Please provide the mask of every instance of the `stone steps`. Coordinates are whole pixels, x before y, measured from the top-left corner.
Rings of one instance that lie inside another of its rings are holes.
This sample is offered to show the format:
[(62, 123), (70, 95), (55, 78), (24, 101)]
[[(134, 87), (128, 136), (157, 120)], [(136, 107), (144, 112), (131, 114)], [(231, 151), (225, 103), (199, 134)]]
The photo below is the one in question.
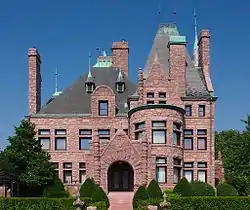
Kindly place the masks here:
[(110, 204), (109, 210), (133, 210), (132, 204), (134, 193), (132, 192), (110, 192), (108, 195), (109, 200)]

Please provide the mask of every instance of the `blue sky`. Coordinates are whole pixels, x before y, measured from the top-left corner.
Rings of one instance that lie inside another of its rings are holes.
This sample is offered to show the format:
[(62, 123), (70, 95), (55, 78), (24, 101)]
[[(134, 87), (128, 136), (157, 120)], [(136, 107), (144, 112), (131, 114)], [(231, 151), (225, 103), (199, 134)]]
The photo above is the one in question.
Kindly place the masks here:
[[(171, 22), (176, 19), (180, 33), (187, 36), (189, 50), (191, 50), (193, 42), (193, 8), (197, 9), (199, 29), (204, 28), (211, 29), (211, 75), (216, 95), (219, 96), (216, 107), (216, 130), (233, 129), (243, 129), (243, 124), (239, 121), (250, 112), (250, 100), (249, 96), (250, 86), (249, 80), (250, 76), (250, 57), (249, 53), (250, 47), (250, 27), (248, 21), (250, 17), (248, 10), (250, 4), (246, 1), (240, 4), (236, 1), (218, 0), (203, 1), (193, 0), (184, 1), (180, 0), (173, 1), (165, 0), (146, 1), (138, 0), (94, 0), (88, 1), (84, 0), (78, 1), (45, 0), (41, 1), (23, 0), (0, 1), (0, 93), (1, 97), (0, 114), (0, 149), (7, 145), (7, 137), (13, 133), (13, 126), (18, 124), (28, 112), (28, 78), (27, 51), (29, 47), (36, 46), (40, 53), (43, 61), (42, 72), (43, 81), (42, 86), (42, 101), (44, 102), (52, 95), (54, 88), (54, 82), (53, 73), (57, 67), (60, 73), (59, 82), (59, 88), (63, 89), (72, 83), (81, 75), (87, 71), (88, 65), (88, 52), (92, 52), (92, 57), (96, 57), (96, 47), (105, 48), (109, 54), (112, 41), (118, 41), (124, 38), (129, 41), (130, 49), (130, 78), (136, 81), (137, 67), (144, 67), (150, 49), (158, 26), (159, 22)], [(158, 16), (158, 9), (161, 1), (161, 17)], [(175, 18), (172, 14), (174, 9), (178, 12)], [(96, 59), (92, 59), (93, 65)]]

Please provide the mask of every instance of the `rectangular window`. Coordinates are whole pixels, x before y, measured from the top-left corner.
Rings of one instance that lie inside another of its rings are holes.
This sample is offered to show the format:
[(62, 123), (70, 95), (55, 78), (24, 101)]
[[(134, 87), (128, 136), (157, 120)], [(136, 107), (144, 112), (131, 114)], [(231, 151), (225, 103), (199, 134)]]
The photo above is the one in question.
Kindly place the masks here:
[(199, 105), (198, 109), (199, 115), (198, 113), (199, 117), (204, 117), (205, 115), (205, 105)]
[(206, 150), (207, 148), (207, 138), (205, 137), (198, 137), (197, 139), (197, 143), (198, 145), (197, 146), (198, 150)]
[(152, 123), (152, 127), (154, 128), (157, 127), (155, 128), (160, 127), (162, 127), (160, 128), (165, 127), (166, 127), (166, 121), (153, 121)]
[(166, 131), (164, 130), (153, 130), (152, 133), (152, 143), (155, 144), (165, 144), (166, 142)]
[(156, 166), (156, 178), (157, 182), (162, 183), (166, 183), (167, 178), (166, 174), (167, 176), (167, 167), (165, 166)]
[(50, 135), (50, 129), (39, 129), (38, 132), (39, 135)]
[(198, 163), (197, 167), (200, 168), (207, 168), (207, 162), (198, 162)]
[(173, 164), (177, 166), (177, 165), (180, 166), (181, 164), (181, 159), (175, 158), (173, 160)]
[(72, 163), (70, 162), (66, 162), (64, 163), (63, 164), (63, 168), (66, 169), (72, 169)]
[(147, 100), (147, 104), (154, 104), (154, 101), (150, 101), (152, 100), (148, 101)]
[(55, 139), (55, 150), (66, 150), (66, 137), (58, 137), (56, 138)]
[(185, 129), (184, 131), (184, 135), (193, 135), (193, 130), (191, 129)]
[(193, 171), (191, 170), (184, 170), (183, 173), (184, 173), (184, 177), (190, 182), (194, 181), (193, 180)]
[(55, 135), (66, 135), (66, 129), (55, 129)]
[(197, 135), (207, 135), (207, 129), (198, 129), (197, 131)]
[(143, 131), (137, 131), (139, 132), (135, 132), (135, 140), (138, 140), (142, 138), (143, 136)]
[(99, 129), (98, 132), (99, 135), (110, 135), (110, 130), (108, 129)]
[(81, 184), (85, 182), (86, 178), (86, 171), (84, 170), (80, 170), (79, 173), (79, 180)]
[(79, 164), (79, 168), (82, 168), (80, 169), (85, 168), (86, 168), (86, 166), (85, 162), (80, 162)]
[(184, 140), (184, 149), (189, 150), (193, 150), (193, 138), (189, 138), (185, 137)]
[(173, 145), (177, 145), (180, 146), (181, 138), (181, 133), (177, 131), (173, 131)]
[(159, 104), (166, 104), (166, 101), (159, 101)]
[(159, 98), (166, 98), (166, 93), (164, 92), (159, 92)]
[(43, 137), (39, 138), (39, 140), (43, 150), (50, 150), (50, 138), (41, 138)]
[(147, 98), (154, 98), (154, 93), (152, 92), (148, 92), (147, 94)]
[(127, 136), (128, 134), (128, 129), (123, 129), (123, 130), (126, 134)]
[(58, 169), (59, 167), (59, 163), (57, 162), (53, 162), (52, 164), (55, 169)]
[(185, 115), (188, 116), (192, 116), (192, 106), (190, 105), (185, 105)]
[(173, 129), (176, 130), (180, 130), (181, 126), (180, 123), (173, 123)]
[(136, 123), (135, 126), (135, 130), (142, 129), (145, 127), (145, 123), (143, 122), (139, 122), (141, 123)]
[(197, 179), (198, 177), (198, 181), (206, 182), (207, 180), (207, 171), (205, 170), (198, 170), (197, 177), (198, 175)]
[(160, 157), (156, 158), (156, 163), (159, 164), (166, 164), (167, 162), (167, 158), (163, 158)]
[(80, 129), (79, 131), (79, 135), (92, 135), (92, 130), (90, 129)]
[(89, 150), (89, 144), (90, 138), (82, 137), (84, 138), (79, 138), (79, 150)]
[(184, 165), (184, 168), (193, 168), (193, 162), (186, 162), (182, 165)]
[(173, 179), (173, 183), (176, 184), (179, 182), (181, 174), (181, 169), (182, 168), (174, 167), (174, 174)]
[(63, 173), (63, 182), (66, 184), (71, 184), (72, 182), (72, 171), (70, 170), (64, 170)]
[(108, 101), (99, 101), (99, 116), (108, 116)]

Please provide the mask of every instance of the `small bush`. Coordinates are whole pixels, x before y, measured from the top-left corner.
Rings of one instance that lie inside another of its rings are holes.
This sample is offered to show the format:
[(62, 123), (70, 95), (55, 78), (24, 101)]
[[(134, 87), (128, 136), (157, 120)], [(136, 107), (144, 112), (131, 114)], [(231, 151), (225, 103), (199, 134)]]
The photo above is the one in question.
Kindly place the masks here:
[(144, 200), (147, 200), (149, 198), (148, 193), (149, 192), (147, 192), (145, 187), (141, 185), (140, 187), (139, 185), (139, 187), (135, 193), (133, 199), (133, 207), (136, 208), (137, 206), (137, 202)]
[(192, 183), (191, 181), (192, 191), (193, 196), (215, 196), (215, 192), (212, 186), (207, 183), (199, 181), (193, 181)]
[(54, 198), (65, 198), (69, 196), (69, 194), (65, 189), (63, 184), (59, 178), (57, 178), (53, 184), (46, 186), (45, 187), (43, 193), (43, 197)]
[(101, 187), (97, 186), (96, 190), (95, 191), (92, 196), (92, 201), (94, 202), (98, 202), (102, 201), (106, 203), (107, 207), (109, 207), (109, 200), (106, 194)]
[(148, 191), (149, 198), (157, 198), (162, 199), (163, 197), (163, 195), (160, 187), (159, 186), (158, 182), (154, 180), (151, 180), (151, 181), (148, 186), (147, 189), (147, 193)]
[(192, 196), (192, 187), (191, 185), (185, 177), (183, 177), (177, 184), (174, 188), (173, 191), (173, 193), (175, 193), (181, 196)]
[(96, 184), (95, 184), (93, 179), (89, 178), (88, 177), (82, 185), (81, 184), (80, 192), (80, 196), (83, 197), (87, 197), (91, 198), (97, 187)]
[(224, 182), (225, 183), (219, 183), (217, 186), (217, 196), (238, 196), (238, 193), (236, 189), (231, 185)]

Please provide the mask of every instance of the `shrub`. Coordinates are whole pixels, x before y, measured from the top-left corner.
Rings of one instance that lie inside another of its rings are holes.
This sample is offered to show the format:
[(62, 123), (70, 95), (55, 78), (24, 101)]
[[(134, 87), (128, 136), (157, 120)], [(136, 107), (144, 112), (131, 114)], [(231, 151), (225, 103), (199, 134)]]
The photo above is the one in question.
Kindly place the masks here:
[(141, 185), (140, 187), (139, 185), (139, 187), (135, 193), (133, 199), (133, 207), (135, 208), (137, 206), (137, 202), (144, 200), (147, 200), (149, 198), (148, 193), (149, 192), (147, 192), (145, 187)]
[(80, 192), (80, 196), (83, 197), (92, 197), (92, 196), (96, 189), (97, 188), (95, 182), (94, 184), (94, 180), (91, 178), (87, 178), (83, 184), (81, 185)]
[(238, 196), (238, 193), (236, 189), (231, 185), (224, 182), (223, 183), (219, 183), (217, 186), (217, 196)]
[(215, 192), (212, 186), (207, 183), (199, 181), (193, 181), (192, 183), (191, 181), (192, 191), (193, 196), (215, 196)]
[(93, 202), (97, 202), (102, 201), (106, 203), (107, 207), (109, 207), (109, 200), (106, 194), (101, 187), (97, 186), (95, 191), (92, 196), (92, 200)]
[(191, 185), (185, 177), (183, 177), (177, 184), (174, 188), (173, 191), (173, 193), (175, 193), (181, 196), (192, 196), (192, 187)]
[(54, 198), (64, 198), (69, 196), (69, 194), (65, 189), (63, 184), (59, 178), (57, 178), (53, 184), (46, 186), (45, 187), (43, 193), (43, 197)]
[(147, 188), (147, 193), (148, 191), (149, 198), (159, 198), (159, 199), (163, 198), (163, 195), (161, 190), (157, 181), (153, 180), (152, 179)]

